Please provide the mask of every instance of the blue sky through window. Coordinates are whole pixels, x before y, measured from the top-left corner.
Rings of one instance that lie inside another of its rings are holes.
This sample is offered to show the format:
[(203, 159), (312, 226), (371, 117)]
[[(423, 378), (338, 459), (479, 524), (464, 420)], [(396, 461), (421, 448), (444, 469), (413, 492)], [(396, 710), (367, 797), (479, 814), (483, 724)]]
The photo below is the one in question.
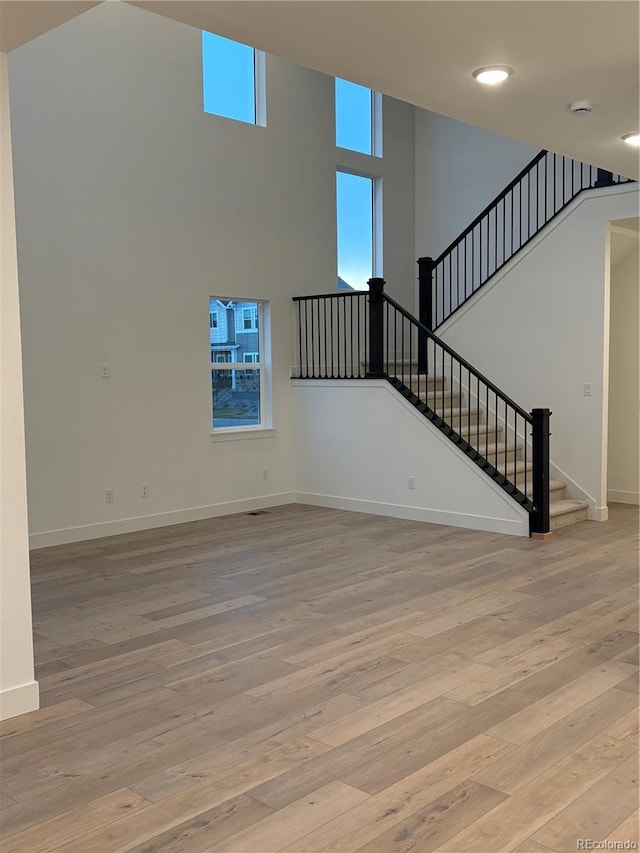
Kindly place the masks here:
[(367, 280), (373, 276), (373, 179), (338, 171), (337, 176), (337, 231), (338, 253), (338, 276), (354, 289), (367, 289)]
[(336, 142), (337, 146), (369, 155), (373, 154), (372, 145), (372, 90), (359, 85), (336, 77), (335, 82), (335, 102)]
[(256, 123), (255, 86), (255, 57), (253, 48), (211, 33), (202, 31), (203, 84), (203, 107), (205, 112), (250, 123)]

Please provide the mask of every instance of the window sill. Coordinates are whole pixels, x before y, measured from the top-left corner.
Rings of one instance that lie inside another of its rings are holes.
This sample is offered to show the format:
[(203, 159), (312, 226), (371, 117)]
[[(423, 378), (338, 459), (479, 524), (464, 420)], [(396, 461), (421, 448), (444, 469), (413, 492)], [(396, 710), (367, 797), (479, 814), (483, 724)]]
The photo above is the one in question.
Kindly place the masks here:
[(210, 433), (210, 439), (212, 443), (227, 441), (247, 440), (251, 439), (272, 438), (275, 434), (276, 430), (273, 428), (258, 428), (254, 429), (240, 430), (226, 432), (218, 431)]

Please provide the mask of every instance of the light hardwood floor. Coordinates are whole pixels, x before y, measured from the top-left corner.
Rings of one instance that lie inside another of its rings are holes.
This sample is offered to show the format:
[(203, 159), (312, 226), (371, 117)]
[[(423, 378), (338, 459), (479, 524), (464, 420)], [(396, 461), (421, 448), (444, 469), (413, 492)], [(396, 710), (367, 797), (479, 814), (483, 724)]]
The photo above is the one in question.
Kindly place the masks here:
[(43, 709), (1, 724), (0, 818), (3, 853), (170, 853), (468, 853), (562, 853), (577, 850), (577, 839), (638, 842), (638, 517), (634, 507), (613, 506), (609, 523), (585, 523), (559, 531), (549, 543), (317, 508), (287, 505), (262, 514), (236, 516), (33, 552), (32, 565), (35, 646)]

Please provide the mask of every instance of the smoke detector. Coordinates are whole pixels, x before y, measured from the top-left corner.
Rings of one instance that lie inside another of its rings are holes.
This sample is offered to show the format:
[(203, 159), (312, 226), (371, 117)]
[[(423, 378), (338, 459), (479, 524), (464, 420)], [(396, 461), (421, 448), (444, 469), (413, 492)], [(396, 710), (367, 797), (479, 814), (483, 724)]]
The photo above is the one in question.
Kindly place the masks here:
[(579, 100), (574, 102), (569, 105), (569, 111), (576, 115), (585, 115), (589, 114), (593, 112), (594, 106), (593, 101), (586, 99), (584, 100)]

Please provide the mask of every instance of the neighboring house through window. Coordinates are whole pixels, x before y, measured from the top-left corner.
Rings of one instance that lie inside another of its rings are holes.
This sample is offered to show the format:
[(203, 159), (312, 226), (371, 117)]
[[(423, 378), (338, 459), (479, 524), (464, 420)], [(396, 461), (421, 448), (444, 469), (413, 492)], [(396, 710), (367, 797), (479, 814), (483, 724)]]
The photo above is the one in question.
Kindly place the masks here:
[(210, 326), (210, 351), (212, 390), (212, 425), (214, 432), (267, 427), (269, 409), (266, 353), (268, 306), (265, 302), (233, 300), (210, 297), (210, 315), (215, 310), (220, 318), (217, 327)]

